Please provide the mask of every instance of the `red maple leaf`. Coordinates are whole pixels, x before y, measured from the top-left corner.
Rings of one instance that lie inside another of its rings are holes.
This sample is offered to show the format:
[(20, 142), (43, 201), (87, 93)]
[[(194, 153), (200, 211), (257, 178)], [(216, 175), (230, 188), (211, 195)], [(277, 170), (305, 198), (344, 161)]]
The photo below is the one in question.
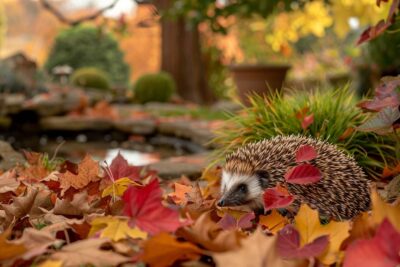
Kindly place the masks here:
[(320, 170), (310, 164), (306, 163), (293, 167), (284, 175), (285, 179), (288, 183), (299, 184), (306, 184), (315, 183), (319, 181), (322, 177)]
[(264, 191), (263, 200), (264, 198), (264, 206), (265, 210), (269, 210), (275, 208), (282, 208), (290, 205), (294, 200), (294, 196), (290, 195), (290, 193), (284, 188), (278, 185), (279, 186), (273, 187), (275, 188), (270, 188)]
[(303, 130), (306, 130), (314, 121), (314, 114), (310, 114), (310, 115), (304, 117), (301, 122), (301, 126)]
[(107, 171), (106, 170), (106, 175), (109, 179), (113, 181), (126, 177), (130, 178), (132, 180), (136, 181), (140, 180), (142, 168), (137, 166), (133, 166), (129, 165), (128, 161), (119, 153), (118, 154), (113, 160), (109, 168), (109, 172)]
[(225, 214), (218, 223), (221, 227), (222, 229), (226, 230), (230, 230), (239, 228), (246, 229), (252, 227), (253, 225), (252, 221), (255, 217), (255, 216), (254, 212), (250, 212), (245, 214), (238, 219), (235, 218), (235, 217), (228, 213)]
[(178, 211), (173, 210), (164, 206), (162, 203), (162, 192), (157, 179), (153, 179), (150, 183), (142, 187), (138, 187), (132, 186), (127, 189), (122, 197), (125, 205), (124, 206), (123, 214), (131, 218), (130, 224), (136, 225), (143, 230), (153, 235), (163, 231), (172, 232), (179, 228), (181, 226), (186, 224), (180, 221)]
[(379, 227), (374, 237), (370, 239), (365, 239), (357, 240), (349, 246), (346, 252), (343, 266), (346, 267), (360, 266), (367, 267), (394, 267), (400, 265), (400, 234), (386, 218)]
[[(278, 232), (277, 243), (277, 249), (278, 253), (282, 258), (287, 259), (299, 259), (306, 258), (315, 257), (322, 253), (325, 249), (328, 244), (328, 237), (325, 235), (317, 238), (310, 243), (300, 247), (300, 236), (298, 231), (294, 227), (294, 226), (289, 224), (282, 229)], [(362, 264), (358, 266), (363, 266)]]
[(300, 147), (299, 148), (296, 153), (296, 162), (299, 163), (305, 161), (309, 161), (314, 159), (317, 157), (317, 153), (313, 147), (309, 145), (304, 145)]

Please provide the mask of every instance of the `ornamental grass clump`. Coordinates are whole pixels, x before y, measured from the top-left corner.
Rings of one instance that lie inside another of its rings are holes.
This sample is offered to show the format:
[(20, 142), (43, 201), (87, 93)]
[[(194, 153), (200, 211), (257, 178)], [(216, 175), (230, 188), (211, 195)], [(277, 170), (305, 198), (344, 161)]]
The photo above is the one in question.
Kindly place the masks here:
[(374, 133), (357, 131), (354, 129), (369, 118), (370, 114), (363, 113), (356, 105), (358, 100), (354, 94), (346, 86), (335, 90), (318, 90), (314, 92), (307, 92), (297, 91), (284, 96), (275, 94), (268, 98), (255, 95), (250, 97), (250, 103), (248, 107), (243, 106), (239, 114), (232, 114), (225, 125), (216, 131), (217, 137), (213, 140), (219, 148), (215, 153), (216, 159), (220, 160), (226, 154), (245, 144), (280, 135), (300, 134), (321, 139), (336, 145), (347, 153), (354, 156), (358, 163), (366, 172), (369, 176), (376, 179), (380, 177), (385, 166), (393, 165), (396, 161), (396, 140), (390, 136), (381, 136)]

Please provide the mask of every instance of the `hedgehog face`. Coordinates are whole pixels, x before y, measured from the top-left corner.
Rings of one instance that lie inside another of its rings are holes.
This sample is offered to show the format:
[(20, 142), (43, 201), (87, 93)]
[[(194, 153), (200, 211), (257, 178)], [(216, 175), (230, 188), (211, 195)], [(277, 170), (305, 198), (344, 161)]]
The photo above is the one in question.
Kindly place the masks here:
[(253, 209), (256, 209), (262, 207), (262, 195), (264, 190), (261, 182), (257, 174), (242, 174), (229, 172), (224, 170), (222, 174), (221, 191), (222, 195), (219, 202), (218, 201), (218, 206), (237, 206), (244, 205), (248, 206)]

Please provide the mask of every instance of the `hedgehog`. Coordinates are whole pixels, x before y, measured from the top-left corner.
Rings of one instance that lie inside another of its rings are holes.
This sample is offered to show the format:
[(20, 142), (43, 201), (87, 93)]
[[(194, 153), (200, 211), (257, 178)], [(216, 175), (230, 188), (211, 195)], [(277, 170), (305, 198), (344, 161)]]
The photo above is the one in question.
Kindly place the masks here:
[[(285, 186), (291, 194), (295, 196), (295, 200), (290, 209), (292, 216), (296, 214), (301, 203), (307, 204), (312, 208), (318, 210), (320, 217), (329, 218), (340, 221), (350, 219), (362, 212), (370, 209), (370, 182), (361, 168), (352, 157), (347, 155), (335, 146), (325, 141), (298, 135), (280, 136), (245, 145), (227, 155), (222, 173), (221, 188), (221, 197), (217, 204), (221, 207), (230, 206), (246, 206), (256, 211), (263, 208), (263, 194), (265, 189), (274, 187), (278, 184)], [(286, 182), (284, 176), (288, 169), (296, 165), (295, 160), (297, 150), (304, 145), (311, 145), (319, 155), (309, 163), (319, 169), (322, 175), (321, 180), (316, 183), (308, 184), (292, 184)]]

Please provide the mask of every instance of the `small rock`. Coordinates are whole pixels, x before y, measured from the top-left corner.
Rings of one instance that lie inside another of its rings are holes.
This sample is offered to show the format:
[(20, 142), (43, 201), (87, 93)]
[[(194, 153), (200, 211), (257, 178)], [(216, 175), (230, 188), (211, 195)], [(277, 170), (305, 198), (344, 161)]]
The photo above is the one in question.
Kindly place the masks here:
[(0, 141), (0, 169), (3, 170), (7, 170), (13, 167), (18, 164), (24, 164), (25, 160), (23, 156), (12, 148), (11, 145), (6, 142), (2, 141)]
[(214, 104), (211, 108), (212, 110), (216, 111), (233, 112), (240, 111), (238, 110), (242, 109), (241, 105), (237, 103), (230, 101), (229, 101), (223, 100), (225, 101), (220, 101)]
[(93, 130), (108, 130), (113, 128), (113, 123), (111, 120), (103, 118), (96, 118), (65, 116), (59, 116), (55, 117), (47, 117), (40, 120), (40, 124), (43, 130), (61, 130), (72, 131)]
[(156, 132), (156, 124), (154, 120), (150, 119), (142, 119), (140, 120), (126, 120), (118, 121), (114, 122), (114, 124), (115, 128), (121, 131), (139, 135), (150, 135)]
[(203, 154), (192, 155), (190, 156), (174, 157), (167, 159), (148, 165), (149, 169), (157, 171), (160, 177), (166, 179), (173, 179), (178, 178), (184, 175), (192, 179), (196, 179), (200, 177), (204, 168), (206, 168), (208, 164), (207, 158), (208, 154), (202, 153)]

